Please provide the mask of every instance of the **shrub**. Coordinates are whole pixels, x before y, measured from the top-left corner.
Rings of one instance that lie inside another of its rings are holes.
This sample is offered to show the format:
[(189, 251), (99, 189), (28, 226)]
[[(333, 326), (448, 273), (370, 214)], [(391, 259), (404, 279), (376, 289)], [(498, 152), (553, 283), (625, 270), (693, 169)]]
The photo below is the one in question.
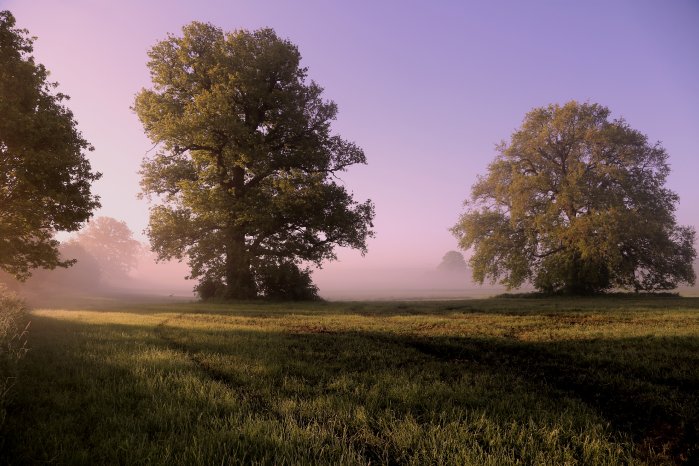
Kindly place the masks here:
[[(253, 267), (257, 290), (260, 297), (273, 300), (285, 300), (298, 301), (319, 300), (318, 289), (312, 282), (310, 269), (301, 269), (297, 264), (287, 261), (258, 261)], [(217, 279), (206, 277), (194, 289), (201, 300), (211, 300), (224, 299), (226, 284)]]
[(319, 300), (318, 289), (312, 282), (310, 269), (300, 269), (294, 262), (285, 262), (277, 263), (269, 262), (256, 267), (256, 277), (261, 295), (268, 299), (291, 300), (295, 301), (308, 300)]
[(195, 291), (199, 297), (203, 300), (209, 300), (222, 297), (225, 288), (224, 284), (220, 281), (215, 279), (209, 278), (205, 278), (195, 287)]

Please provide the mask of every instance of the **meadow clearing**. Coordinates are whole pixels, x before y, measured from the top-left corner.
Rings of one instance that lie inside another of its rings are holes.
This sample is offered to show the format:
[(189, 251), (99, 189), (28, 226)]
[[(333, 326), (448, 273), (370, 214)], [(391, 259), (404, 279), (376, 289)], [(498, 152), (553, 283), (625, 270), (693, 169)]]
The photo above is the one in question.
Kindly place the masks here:
[(0, 441), (0, 463), (115, 464), (663, 464), (699, 462), (699, 298), (614, 296), (587, 298), (499, 298), (450, 301), (273, 303), (255, 302), (224, 304), (177, 302), (166, 303), (107, 300), (32, 311), (29, 349), (12, 392)]

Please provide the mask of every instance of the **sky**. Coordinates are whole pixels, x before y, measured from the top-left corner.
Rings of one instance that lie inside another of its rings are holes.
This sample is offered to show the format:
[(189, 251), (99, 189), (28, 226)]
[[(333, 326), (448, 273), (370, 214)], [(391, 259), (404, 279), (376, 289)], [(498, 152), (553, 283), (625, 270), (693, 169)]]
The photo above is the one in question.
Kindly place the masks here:
[(458, 246), (449, 229), (457, 220), (472, 185), (495, 157), (495, 144), (510, 136), (531, 108), (574, 100), (600, 103), (668, 150), (672, 171), (667, 184), (681, 196), (676, 218), (680, 224), (699, 226), (699, 156), (699, 1), (451, 1), (186, 1), (0, 0), (0, 8), (13, 12), (19, 25), (37, 37), (34, 56), (51, 71), (51, 79), (60, 83), (59, 90), (71, 96), (69, 104), (86, 139), (96, 148), (89, 156), (94, 168), (104, 174), (93, 190), (103, 199), (100, 214), (126, 221), (140, 240), (148, 219), (148, 202), (138, 199), (140, 162), (152, 146), (131, 108), (135, 93), (151, 84), (146, 64), (148, 48), (193, 20), (210, 22), (226, 30), (271, 27), (298, 46), (311, 78), (325, 88), (324, 96), (335, 101), (340, 109), (333, 131), (363, 147), (369, 164), (352, 168), (341, 177), (359, 202), (370, 197), (376, 205), (375, 233), (365, 258), (355, 251), (339, 251), (339, 261), (328, 265), (316, 277), (344, 270), (413, 269), (436, 267), (444, 253)]

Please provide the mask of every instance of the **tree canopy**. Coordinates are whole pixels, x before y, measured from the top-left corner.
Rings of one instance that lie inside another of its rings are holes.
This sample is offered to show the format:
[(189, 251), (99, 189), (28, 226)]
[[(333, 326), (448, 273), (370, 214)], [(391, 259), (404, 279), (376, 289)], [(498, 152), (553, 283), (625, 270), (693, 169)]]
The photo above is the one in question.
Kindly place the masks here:
[(443, 257), (441, 262), (437, 268), (439, 271), (453, 273), (463, 273), (468, 271), (468, 267), (462, 253), (458, 251), (451, 250), (446, 253)]
[(498, 155), (474, 186), (465, 212), (452, 230), (463, 249), (474, 248), (470, 262), (474, 278), (482, 283), (486, 278), (516, 288), (528, 280), (543, 292), (592, 293), (614, 288), (651, 291), (673, 289), (680, 283), (694, 284), (695, 278), (692, 263), (697, 254), (694, 248), (695, 232), (692, 227), (676, 225), (675, 212), (678, 196), (665, 186), (669, 170), (667, 153), (659, 143), (650, 144), (646, 136), (630, 127), (623, 119), (609, 120), (610, 111), (601, 105), (571, 101), (562, 106), (556, 105), (535, 109), (527, 114), (520, 129), (498, 147)]
[(210, 24), (194, 22), (183, 28), (182, 36), (171, 36), (155, 45), (148, 54), (153, 89), (144, 89), (137, 94), (134, 108), (147, 134), (160, 149), (142, 165), (142, 192), (158, 200), (151, 210), (148, 231), (152, 247), (161, 259), (186, 258), (191, 268), (191, 276), (227, 298), (251, 298), (273, 287), (270, 270), (310, 283), (307, 270), (300, 269), (302, 263), (321, 263), (335, 258), (334, 247), (343, 246), (366, 251), (366, 238), (372, 235), (373, 204), (368, 200), (359, 204), (337, 179), (336, 174), (355, 164), (367, 163), (360, 147), (331, 133), (331, 122), (337, 115), (337, 104), (322, 98), (322, 88), (307, 78), (307, 69), (300, 65), (301, 57), (296, 46), (278, 37), (272, 29), (225, 32)]
[(92, 211), (99, 206), (98, 197), (91, 194), (91, 183), (100, 178), (100, 174), (92, 172), (90, 164), (84, 153), (93, 149), (79, 132), (72, 112), (62, 104), (69, 97), (55, 90), (58, 84), (48, 81), (49, 72), (32, 58), (33, 40), (26, 30), (15, 28), (15, 19), (9, 11), (1, 11), (0, 19), (0, 269), (22, 279), (29, 276), (31, 269), (39, 267), (50, 268), (71, 265), (71, 260), (61, 259), (57, 249), (58, 243), (53, 237), (55, 231), (75, 231), (92, 215)]
[(138, 255), (141, 250), (141, 244), (133, 238), (133, 234), (126, 223), (110, 217), (100, 216), (90, 221), (77, 235), (73, 242), (79, 245), (96, 260), (105, 279), (118, 279), (126, 277), (129, 271), (137, 265)]

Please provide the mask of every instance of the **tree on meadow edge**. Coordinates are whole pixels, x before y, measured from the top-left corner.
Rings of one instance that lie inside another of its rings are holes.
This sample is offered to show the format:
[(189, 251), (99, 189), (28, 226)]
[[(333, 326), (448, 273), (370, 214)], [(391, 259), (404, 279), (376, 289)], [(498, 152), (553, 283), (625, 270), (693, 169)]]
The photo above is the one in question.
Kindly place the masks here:
[(442, 272), (453, 273), (464, 273), (468, 271), (468, 266), (464, 258), (462, 253), (453, 250), (447, 252), (443, 257), (441, 262), (436, 269)]
[(122, 279), (126, 277), (131, 269), (137, 265), (139, 252), (140, 254), (143, 245), (133, 238), (133, 233), (125, 222), (117, 220), (111, 217), (101, 216), (93, 219), (81, 230), (71, 242), (77, 244), (90, 254), (99, 265), (100, 271), (106, 280)]
[(153, 87), (137, 94), (134, 108), (148, 136), (162, 149), (142, 164), (142, 186), (144, 194), (157, 196), (161, 203), (152, 208), (147, 232), (159, 259), (188, 258), (192, 277), (201, 279), (199, 292), (231, 298), (250, 298), (278, 288), (279, 277), (291, 277), (310, 286), (309, 271), (300, 269), (301, 262), (320, 264), (335, 257), (334, 246), (344, 246), (366, 251), (366, 238), (372, 235), (373, 204), (369, 200), (357, 204), (343, 186), (334, 182), (334, 175), (350, 166), (367, 162), (361, 148), (330, 133), (330, 124), (338, 112), (335, 103), (322, 99), (322, 89), (313, 81), (307, 82), (307, 69), (300, 66), (299, 50), (291, 42), (279, 38), (271, 28), (251, 32), (242, 30), (226, 33), (211, 24), (194, 22), (184, 27), (182, 37), (171, 36), (155, 45), (148, 54)]
[(497, 280), (511, 288), (529, 281), (540, 291), (580, 294), (599, 292), (613, 288), (649, 291), (674, 289), (680, 283), (694, 284), (695, 278), (692, 263), (697, 254), (694, 248), (695, 232), (693, 227), (676, 225), (675, 212), (678, 196), (664, 186), (669, 170), (666, 152), (659, 143), (649, 144), (646, 136), (628, 126), (623, 119), (609, 121), (609, 109), (599, 105), (572, 101), (562, 106), (556, 105), (535, 109), (527, 114), (520, 129), (513, 134), (509, 143), (500, 143), (495, 160), (489, 165), (487, 174), (474, 185), (466, 211), (452, 230), (463, 249), (474, 248), (470, 263), (475, 281)]
[(91, 183), (100, 178), (100, 173), (93, 173), (84, 152), (93, 150), (77, 129), (77, 125), (70, 110), (63, 105), (66, 95), (54, 92), (57, 84), (48, 81), (49, 72), (32, 58), (33, 40), (25, 29), (15, 29), (15, 19), (9, 11), (1, 11), (0, 16), (0, 269), (20, 279), (26, 279), (34, 267), (52, 268), (70, 266), (74, 261), (61, 258), (57, 248), (58, 242), (52, 237), (56, 231), (75, 231), (92, 215), (92, 211), (99, 206), (99, 198), (91, 194)]

